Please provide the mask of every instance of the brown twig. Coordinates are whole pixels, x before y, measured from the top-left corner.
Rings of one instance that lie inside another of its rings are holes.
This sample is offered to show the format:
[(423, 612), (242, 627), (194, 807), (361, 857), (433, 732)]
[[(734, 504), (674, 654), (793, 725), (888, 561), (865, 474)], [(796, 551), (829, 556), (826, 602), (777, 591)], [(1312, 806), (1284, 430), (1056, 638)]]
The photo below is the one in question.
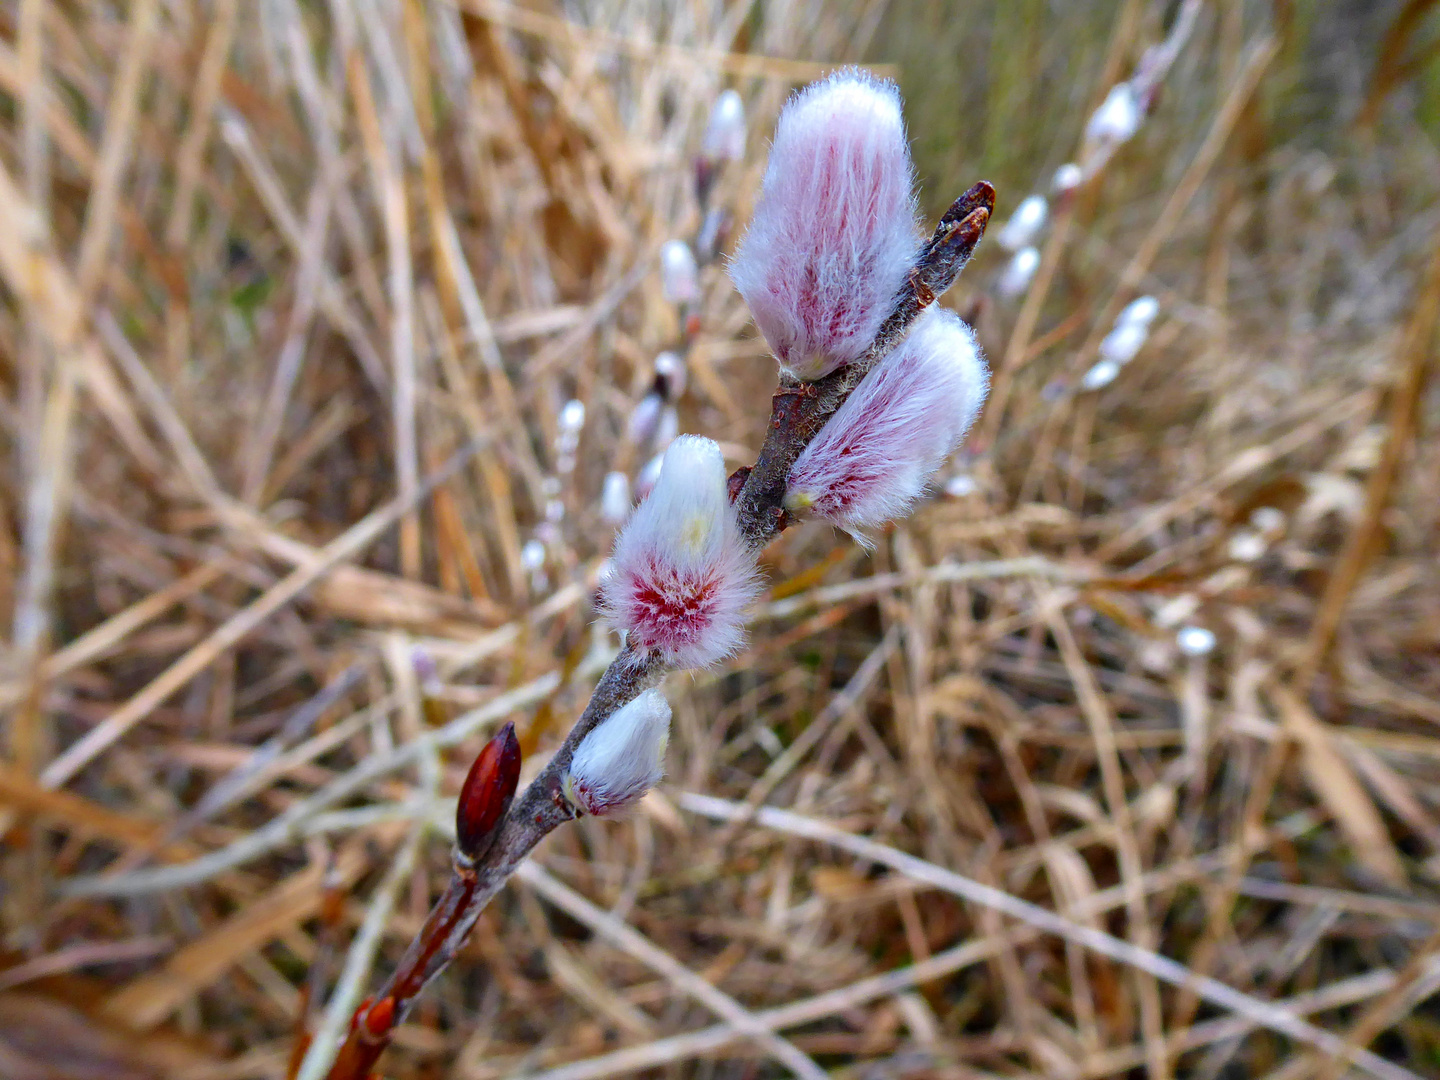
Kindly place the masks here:
[[(328, 1080), (364, 1080), (423, 987), (451, 962), (470, 933), (479, 914), (543, 837), (577, 815), (562, 793), (563, 779), (578, 743), (604, 719), (664, 678), (666, 667), (658, 657), (625, 647), (604, 672), (585, 710), (543, 771), (532, 781), (514, 807), (495, 815), (496, 790), (479, 791), (476, 779), (496, 743), (491, 743), (473, 769), (460, 798), (457, 831), (459, 836), (449, 882), (395, 972), (378, 993), (357, 1010), (347, 1036), (327, 1074)], [(994, 188), (982, 180), (957, 199), (941, 219), (931, 240), (924, 246), (891, 312), (864, 357), (813, 384), (783, 377), (773, 399), (769, 430), (755, 466), (737, 471), (731, 482), (741, 529), (752, 546), (760, 549), (791, 523), (783, 504), (790, 466), (874, 365), (895, 346), (924, 308), (950, 287), (982, 238), (994, 203)], [(474, 823), (485, 816), (482, 851)], [(319, 1073), (319, 1067), (301, 1070), (300, 1080)], [(496, 739), (515, 738), (509, 725)], [(518, 745), (513, 768), (518, 776)]]

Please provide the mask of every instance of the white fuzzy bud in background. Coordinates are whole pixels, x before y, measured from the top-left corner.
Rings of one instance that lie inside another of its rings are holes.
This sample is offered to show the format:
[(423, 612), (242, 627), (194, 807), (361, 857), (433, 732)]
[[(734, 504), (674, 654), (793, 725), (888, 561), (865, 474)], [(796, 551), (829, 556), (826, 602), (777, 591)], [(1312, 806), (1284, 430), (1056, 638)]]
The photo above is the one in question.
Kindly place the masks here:
[(1091, 391), (1100, 389), (1110, 384), (1118, 376), (1121, 365), (1112, 360), (1106, 359), (1098, 362), (1086, 372), (1081, 381), (1081, 385), (1084, 390)]
[(1022, 201), (997, 235), (997, 239), (1002, 248), (1011, 252), (1030, 246), (1043, 228), (1048, 216), (1048, 204), (1044, 197), (1037, 195), (1030, 195)]
[(542, 568), (546, 559), (545, 545), (539, 539), (531, 539), (522, 546), (520, 557), (522, 567), (532, 573)]
[(1165, 628), (1177, 627), (1199, 611), (1200, 602), (1198, 597), (1191, 593), (1183, 593), (1167, 600), (1157, 608), (1154, 617), (1155, 625)]
[[(533, 591), (540, 592), (548, 588), (548, 578), (544, 569), (547, 555), (545, 542), (537, 537), (529, 540), (523, 545), (520, 554), (521, 565), (529, 574), (530, 586)], [(542, 530), (554, 530), (555, 526), (550, 523), (542, 523), (537, 533)]]
[(1159, 304), (1153, 296), (1142, 296), (1128, 304), (1118, 315), (1112, 329), (1102, 341), (1099, 347), (1099, 356), (1121, 367), (1131, 361), (1145, 344), (1152, 323), (1158, 314)]
[(949, 479), (944, 486), (944, 490), (947, 495), (954, 498), (963, 498), (973, 494), (978, 490), (978, 484), (974, 477), (968, 474), (959, 474)]
[(1265, 535), (1271, 537), (1278, 536), (1286, 527), (1286, 516), (1281, 510), (1272, 506), (1261, 506), (1252, 511), (1249, 518), (1251, 525)]
[(1267, 542), (1263, 536), (1251, 530), (1241, 529), (1232, 534), (1227, 545), (1228, 554), (1233, 559), (1240, 562), (1254, 562), (1263, 557), (1267, 549)]
[(646, 394), (632, 411), (627, 421), (627, 437), (633, 445), (642, 446), (647, 445), (655, 433), (665, 404), (659, 394), (652, 392)]
[(1138, 324), (1128, 323), (1116, 326), (1102, 340), (1098, 351), (1102, 361), (1113, 363), (1117, 368), (1127, 363), (1136, 356), (1148, 338), (1148, 327)]
[(659, 477), (663, 463), (664, 454), (656, 454), (647, 462), (638, 475), (635, 482), (635, 498), (641, 500), (646, 499), (654, 487)]
[(759, 201), (750, 225), (728, 270), (782, 368), (803, 380), (817, 380), (866, 352), (913, 264), (920, 242), (913, 191), (913, 171), (897, 88), (862, 71), (848, 68), (793, 95), (779, 118)]
[(663, 351), (656, 356), (653, 365), (654, 374), (664, 382), (664, 396), (667, 401), (676, 401), (682, 396), (686, 385), (687, 372), (683, 356), (673, 351)]
[(627, 644), (646, 654), (659, 654), (666, 662), (681, 668), (704, 667), (733, 653), (742, 642), (741, 613), (758, 592), (756, 558), (742, 536), (729, 498), (722, 454), (714, 440), (688, 435), (677, 438), (666, 451), (654, 488), (631, 515), (614, 546), (615, 571), (602, 587), (602, 606), (612, 626), (627, 633)]
[(412, 666), (419, 682), (422, 692), (434, 698), (443, 692), (443, 686), (433, 654), (422, 646), (412, 646), (410, 654)]
[(878, 525), (905, 513), (945, 458), (956, 448), (978, 414), (988, 388), (988, 372), (971, 329), (952, 311), (932, 305), (919, 315), (908, 336), (873, 369), (795, 461), (788, 478), (786, 505), (792, 512), (811, 510), (848, 530)]
[(620, 471), (611, 471), (606, 476), (603, 483), (601, 503), (602, 515), (607, 522), (613, 525), (619, 525), (628, 517), (631, 507), (630, 481), (627, 475)]
[(674, 303), (690, 303), (699, 299), (698, 269), (695, 257), (688, 244), (681, 240), (670, 240), (663, 245), (661, 251), (662, 289), (665, 299)]
[(743, 102), (737, 91), (728, 88), (718, 96), (711, 110), (702, 140), (702, 153), (713, 161), (739, 161), (744, 159), (746, 144), (746, 120)]
[(666, 406), (661, 412), (654, 436), (654, 445), (657, 452), (665, 450), (676, 438), (679, 428), (678, 411), (672, 406)]
[(1141, 105), (1130, 82), (1123, 82), (1113, 87), (1105, 99), (1088, 121), (1084, 131), (1084, 140), (1087, 150), (1112, 150), (1127, 141), (1138, 131), (1142, 118)]
[(1176, 643), (1181, 652), (1190, 657), (1198, 657), (1208, 655), (1215, 648), (1216, 638), (1213, 632), (1203, 627), (1191, 625), (1180, 629), (1176, 637)]
[(562, 432), (571, 433), (578, 433), (584, 423), (586, 410), (583, 402), (573, 398), (563, 406), (559, 418), (559, 425)]
[(997, 284), (997, 290), (1001, 297), (1007, 300), (1016, 300), (1027, 291), (1040, 264), (1040, 253), (1036, 247), (1024, 247), (1014, 255), (1003, 271)]
[(587, 734), (576, 749), (563, 782), (564, 796), (578, 812), (600, 816), (616, 814), (632, 806), (663, 778), (665, 754), (670, 730), (671, 710), (664, 696), (657, 689), (650, 689), (612, 713)]
[(1120, 312), (1116, 319), (1115, 326), (1130, 325), (1140, 325), (1148, 328), (1157, 316), (1159, 311), (1159, 302), (1156, 297), (1149, 295), (1144, 295), (1133, 300)]
[(1078, 188), (1083, 181), (1084, 175), (1079, 165), (1073, 162), (1068, 162), (1059, 166), (1053, 176), (1051, 186), (1052, 193), (1058, 196), (1063, 196)]

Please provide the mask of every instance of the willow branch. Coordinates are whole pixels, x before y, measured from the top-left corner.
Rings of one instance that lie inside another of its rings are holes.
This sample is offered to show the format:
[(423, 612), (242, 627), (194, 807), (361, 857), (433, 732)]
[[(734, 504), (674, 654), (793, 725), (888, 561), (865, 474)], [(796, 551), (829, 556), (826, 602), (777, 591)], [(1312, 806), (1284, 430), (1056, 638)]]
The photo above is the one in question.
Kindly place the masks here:
[[(485, 906), (544, 837), (577, 814), (562, 792), (563, 781), (579, 742), (611, 714), (661, 682), (668, 669), (661, 657), (625, 646), (604, 672), (587, 706), (551, 760), (504, 816), (486, 851), (477, 858), (456, 849), (450, 881), (393, 975), (358, 1011), (328, 1074), (329, 1080), (364, 1080), (421, 990), (453, 960)], [(994, 204), (995, 189), (983, 180), (967, 190), (943, 215), (931, 239), (924, 246), (869, 350), (858, 360), (812, 384), (783, 375), (775, 393), (767, 435), (755, 465), (738, 470), (731, 478), (731, 489), (742, 534), (757, 551), (792, 523), (783, 506), (788, 476), (795, 461), (872, 368), (902, 340), (920, 313), (950, 287), (982, 238)], [(318, 1045), (311, 1049), (313, 1055), (328, 1055), (331, 1049)], [(308, 1058), (304, 1075), (321, 1075)]]

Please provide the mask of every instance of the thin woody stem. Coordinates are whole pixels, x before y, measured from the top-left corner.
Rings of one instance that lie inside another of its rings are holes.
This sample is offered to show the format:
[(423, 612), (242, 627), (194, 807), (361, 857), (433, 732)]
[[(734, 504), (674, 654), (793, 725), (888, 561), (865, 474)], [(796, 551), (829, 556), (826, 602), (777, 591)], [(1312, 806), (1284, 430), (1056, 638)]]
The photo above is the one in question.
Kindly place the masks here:
[[(563, 779), (579, 742), (603, 720), (663, 679), (668, 667), (657, 657), (625, 646), (604, 672), (587, 706), (551, 760), (510, 809), (488, 849), (474, 861), (456, 851), (450, 881), (393, 974), (377, 994), (359, 1009), (327, 1080), (364, 1080), (421, 990), (453, 960), (486, 905), (543, 837), (577, 814), (562, 794)], [(994, 187), (982, 180), (953, 203), (920, 253), (875, 341), (863, 357), (813, 384), (783, 376), (774, 396), (768, 433), (755, 465), (731, 477), (740, 530), (754, 549), (762, 548), (792, 522), (783, 506), (789, 472), (798, 456), (855, 389), (867, 372), (902, 340), (919, 314), (952, 285), (984, 234), (995, 199)]]

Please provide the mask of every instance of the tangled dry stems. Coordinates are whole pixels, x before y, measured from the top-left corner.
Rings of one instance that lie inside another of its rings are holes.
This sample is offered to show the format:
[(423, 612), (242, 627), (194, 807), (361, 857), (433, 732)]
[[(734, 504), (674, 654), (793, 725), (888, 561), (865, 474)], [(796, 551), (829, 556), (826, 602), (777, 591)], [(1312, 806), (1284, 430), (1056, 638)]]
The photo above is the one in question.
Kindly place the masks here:
[[(1433, 335), (1420, 287), (1436, 243), (1435, 153), (1395, 96), (1358, 138), (1307, 144), (1288, 125), (1307, 109), (1305, 31), (1232, 6), (1204, 12), (1149, 125), (1051, 230), (1032, 301), (1015, 311), (986, 295), (1000, 258), (983, 251), (955, 295), (1008, 381), (965, 468), (976, 493), (938, 499), (866, 556), (821, 527), (792, 530), (766, 553), (774, 587), (755, 612), (750, 653), (679, 691), (670, 781), (628, 825), (585, 824), (556, 836), (482, 918), (458, 969), (401, 1031), (386, 1074), (614, 1076), (643, 1067), (732, 1076), (788, 1046), (839, 1075), (1115, 1075), (1160, 1064), (1182, 1076), (1335, 1074), (1339, 1064), (1171, 989), (861, 856), (772, 829), (765, 814), (801, 814), (1157, 952), (1423, 1075), (1435, 1071), (1437, 609)], [(538, 762), (579, 712), (615, 644), (594, 629), (588, 601), (611, 534), (597, 515), (599, 485), (654, 354), (680, 332), (654, 280), (659, 244), (691, 226), (689, 155), (715, 91), (733, 81), (762, 131), (790, 86), (824, 70), (792, 55), (856, 60), (881, 19), (880, 5), (854, 4), (828, 22), (778, 12), (740, 27), (720, 5), (687, 5), (660, 33), (638, 6), (597, 4), (588, 25), (505, 3), (164, 6), (143, 0), (115, 14), (22, 2), (0, 69), (8, 97), (0, 197), (9, 518), (0, 563), (16, 629), (5, 677), (5, 946), (0, 1041), (8, 1060), (66, 1070), (101, 1060), (112, 1076), (282, 1077), (309, 979), (317, 1016), (332, 986), (393, 965), (446, 872), (434, 822), (484, 737), (510, 717)], [(1161, 31), (1157, 11), (1131, 3), (1103, 26), (1044, 25), (1083, 70), (1047, 66), (1064, 85), (1008, 143), (977, 145), (930, 187), (993, 174), (1006, 209), (1069, 153), (1087, 109)], [(721, 438), (734, 464), (754, 460), (773, 372), (726, 282), (709, 273), (683, 426)], [(542, 511), (558, 412), (574, 396), (588, 413), (548, 592), (533, 593), (519, 551)], [(1156, 293), (1166, 310), (1147, 350), (1099, 395), (1069, 391), (1132, 289)], [(917, 136), (964, 116), (906, 36), (944, 37), (924, 12), (884, 25), (875, 49), (903, 60)], [(1005, 57), (1060, 63), (997, 15), (982, 101), (1017, 100)], [(754, 190), (761, 148), (752, 133), (752, 165), (721, 178), (730, 205)], [(1192, 622), (1218, 635), (1209, 656), (1181, 655), (1174, 632)], [(692, 812), (716, 796), (749, 810), (725, 823)], [(55, 902), (55, 887), (98, 874), (113, 885)], [(411, 662), (416, 645), (434, 657), (439, 682), (424, 687)], [(1386, 27), (1371, 21), (1353, 34), (1357, 57)], [(1250, 522), (1265, 506), (1284, 513), (1278, 534)]]

